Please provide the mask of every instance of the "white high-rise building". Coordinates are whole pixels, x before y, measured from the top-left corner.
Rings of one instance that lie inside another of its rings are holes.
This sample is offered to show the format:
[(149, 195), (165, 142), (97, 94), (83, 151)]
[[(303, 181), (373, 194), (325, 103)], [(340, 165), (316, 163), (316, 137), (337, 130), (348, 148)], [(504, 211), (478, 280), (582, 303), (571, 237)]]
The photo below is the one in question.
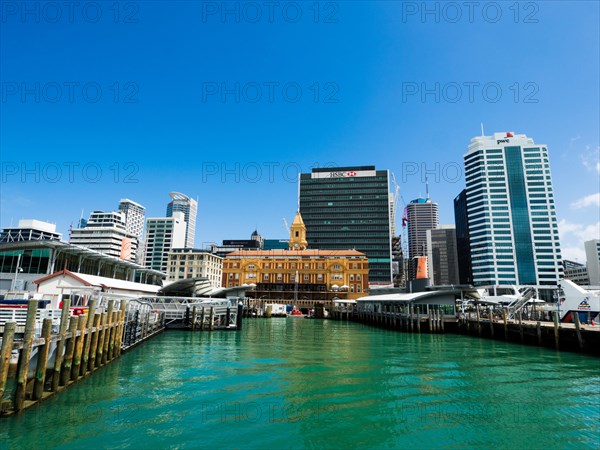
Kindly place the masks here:
[(538, 144), (523, 134), (516, 135), (511, 132), (503, 132), (488, 136), (473, 137), (464, 156), (468, 222), (474, 286), (532, 285), (542, 290), (538, 295), (551, 299), (551, 289), (558, 285), (563, 272), (547, 145)]
[(427, 256), (428, 252), (427, 241), (427, 230), (437, 229), (439, 222), (438, 204), (432, 202), (427, 198), (419, 198), (410, 202), (406, 208), (406, 213), (408, 232), (409, 270), (409, 279), (412, 280), (416, 277), (416, 262), (415, 258), (419, 256)]
[(121, 212), (113, 212), (93, 211), (84, 227), (71, 230), (70, 243), (83, 246), (113, 256), (126, 260), (135, 261), (137, 255), (138, 237), (126, 231), (125, 213)]
[(144, 244), (145, 252), (144, 265), (149, 268), (167, 273), (168, 255), (171, 250), (185, 247), (186, 225), (184, 212), (177, 211), (170, 217), (146, 218), (146, 235)]
[(140, 242), (141, 241), (144, 227), (145, 211), (145, 207), (129, 199), (121, 199), (119, 203), (119, 211), (125, 213), (125, 218), (126, 232), (136, 236)]
[(589, 279), (590, 286), (596, 287), (600, 287), (600, 239), (595, 239), (584, 242), (587, 264), (587, 268)]
[(172, 200), (167, 206), (167, 210), (166, 217), (172, 217), (175, 212), (183, 212), (186, 224), (185, 239), (184, 248), (193, 248), (195, 239), (195, 230), (197, 214), (197, 201), (184, 194), (176, 192), (171, 192), (170, 196)]

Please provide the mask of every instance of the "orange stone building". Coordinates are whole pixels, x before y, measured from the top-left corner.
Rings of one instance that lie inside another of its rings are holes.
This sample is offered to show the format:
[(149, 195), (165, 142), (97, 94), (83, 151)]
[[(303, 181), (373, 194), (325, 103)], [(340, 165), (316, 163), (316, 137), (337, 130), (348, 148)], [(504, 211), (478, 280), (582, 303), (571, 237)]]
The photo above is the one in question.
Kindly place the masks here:
[(247, 297), (266, 300), (315, 300), (354, 299), (366, 295), (368, 288), (368, 259), (365, 254), (355, 250), (314, 250), (306, 249), (306, 229), (299, 212), (290, 228), (290, 250), (248, 250), (233, 252), (227, 255), (223, 263), (223, 287), (232, 287), (246, 285), (255, 285), (255, 289), (246, 291)]

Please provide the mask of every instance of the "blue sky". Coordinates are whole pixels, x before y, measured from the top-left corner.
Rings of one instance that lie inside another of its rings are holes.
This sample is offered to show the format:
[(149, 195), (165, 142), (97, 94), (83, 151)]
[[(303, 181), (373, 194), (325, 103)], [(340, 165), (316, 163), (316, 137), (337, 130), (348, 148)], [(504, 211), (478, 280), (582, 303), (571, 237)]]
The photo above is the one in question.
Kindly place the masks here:
[(149, 216), (163, 216), (172, 190), (199, 198), (196, 244), (248, 237), (255, 227), (267, 238), (287, 237), (281, 218), (292, 219), (296, 208), (296, 174), (315, 167), (371, 164), (394, 172), (406, 202), (424, 193), (424, 171), (429, 172), (431, 198), (440, 204), (441, 223), (453, 223), (452, 199), (463, 189), (462, 157), (472, 136), (479, 135), (482, 121), (487, 135), (499, 130), (523, 133), (549, 146), (564, 257), (584, 259), (582, 240), (599, 236), (600, 19), (598, 2), (477, 2), (471, 12), (464, 2), (428, 2), (426, 15), (422, 2), (283, 2), (269, 6), (262, 2), (123, 2), (80, 2), (25, 2), (2, 2), (0, 29), (0, 77), (2, 92), (0, 107), (0, 226), (7, 226), (23, 217), (51, 221), (66, 235), (70, 223), (94, 209), (113, 210), (123, 196), (145, 205)]

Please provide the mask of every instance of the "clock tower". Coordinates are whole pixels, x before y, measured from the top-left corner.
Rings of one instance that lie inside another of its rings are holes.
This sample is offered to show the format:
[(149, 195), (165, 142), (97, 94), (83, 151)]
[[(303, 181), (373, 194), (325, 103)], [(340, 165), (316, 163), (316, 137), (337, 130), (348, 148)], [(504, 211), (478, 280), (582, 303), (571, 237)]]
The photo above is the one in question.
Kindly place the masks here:
[(290, 250), (306, 250), (307, 246), (306, 233), (306, 227), (302, 219), (300, 212), (298, 211), (291, 225), (290, 230), (290, 235), (289, 246)]

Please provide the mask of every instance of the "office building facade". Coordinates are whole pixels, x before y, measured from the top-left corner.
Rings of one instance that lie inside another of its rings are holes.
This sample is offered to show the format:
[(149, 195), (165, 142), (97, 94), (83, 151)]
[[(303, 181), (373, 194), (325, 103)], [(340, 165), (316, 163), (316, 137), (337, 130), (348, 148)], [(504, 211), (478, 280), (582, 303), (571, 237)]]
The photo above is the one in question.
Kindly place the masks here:
[(307, 230), (307, 240), (309, 249), (345, 250), (354, 249), (367, 255), (369, 262), (369, 279), (372, 284), (390, 284), (392, 280), (391, 255), (391, 241), (389, 172), (385, 170), (376, 170), (374, 166), (357, 166), (317, 169), (300, 175), (299, 198), (299, 208)]
[(149, 268), (163, 272), (167, 272), (169, 252), (175, 248), (185, 248), (186, 226), (184, 212), (173, 212), (172, 217), (146, 218), (146, 235), (144, 244), (145, 250), (144, 261), (144, 265)]
[(472, 265), (471, 258), (470, 241), (468, 223), (466, 188), (454, 199), (454, 208), (456, 241), (458, 260), (458, 265), (459, 283), (464, 285), (473, 284)]
[(90, 215), (84, 228), (71, 229), (69, 243), (76, 245), (80, 245), (123, 260), (136, 261), (137, 255), (138, 237), (126, 231), (125, 213), (118, 211), (109, 212), (99, 211), (93, 211)]
[(145, 218), (145, 207), (129, 199), (120, 199), (118, 210), (124, 214), (126, 232), (137, 237), (139, 243), (142, 241)]
[(456, 230), (454, 226), (450, 225), (440, 225), (435, 229), (430, 229), (426, 231), (427, 241), (427, 252), (429, 269), (428, 271), (433, 285), (459, 285), (458, 261), (456, 237)]
[(563, 260), (564, 276), (565, 279), (568, 279), (581, 286), (590, 286), (590, 280), (587, 267), (583, 264), (573, 261), (567, 260)]
[(600, 287), (600, 239), (595, 239), (584, 242), (584, 246), (586, 254), (587, 266), (588, 273), (590, 286), (596, 287)]
[(406, 215), (408, 238), (409, 262), (409, 279), (414, 280), (416, 276), (416, 258), (420, 256), (427, 256), (428, 247), (427, 246), (427, 231), (438, 227), (439, 221), (439, 215), (438, 204), (432, 202), (427, 198), (419, 198), (410, 202), (406, 207)]
[(552, 299), (552, 291), (563, 275), (562, 262), (547, 145), (535, 144), (533, 140), (525, 135), (508, 132), (473, 138), (464, 157), (468, 221), (474, 286), (519, 285), (532, 285), (537, 287), (540, 298)]
[(186, 223), (185, 238), (184, 248), (193, 248), (195, 240), (195, 231), (197, 215), (197, 201), (184, 194), (177, 192), (171, 192), (170, 196), (172, 200), (168, 203), (166, 215), (168, 217), (173, 217), (175, 212), (182, 212), (184, 215), (184, 219)]
[(203, 277), (208, 279), (211, 287), (217, 288), (221, 286), (223, 258), (216, 255), (206, 250), (181, 248), (171, 250), (168, 254), (168, 259), (167, 263), (168, 269), (168, 280), (173, 281), (184, 279)]

